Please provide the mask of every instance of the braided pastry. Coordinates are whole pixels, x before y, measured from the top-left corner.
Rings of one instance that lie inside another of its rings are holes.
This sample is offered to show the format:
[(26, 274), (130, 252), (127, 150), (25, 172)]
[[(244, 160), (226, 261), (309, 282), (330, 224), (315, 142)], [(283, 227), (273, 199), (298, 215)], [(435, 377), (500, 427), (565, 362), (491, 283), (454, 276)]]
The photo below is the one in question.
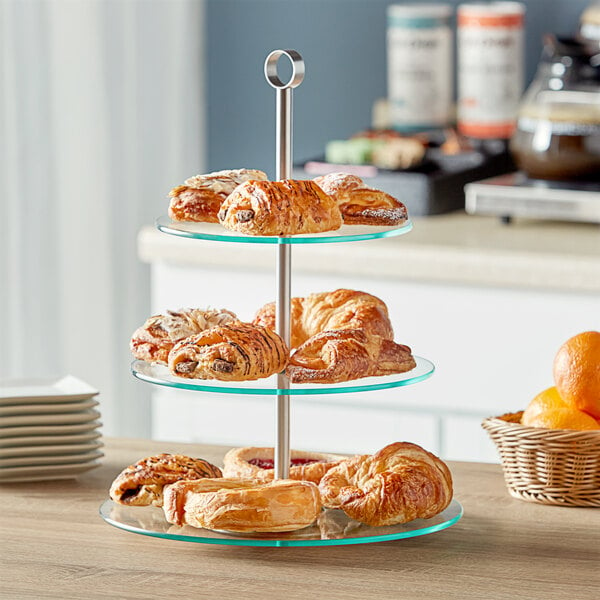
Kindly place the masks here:
[[(245, 447), (232, 449), (225, 455), (223, 462), (224, 466), (223, 471), (225, 477), (233, 477), (263, 481), (273, 480), (274, 474), (274, 448)], [(290, 459), (289, 479), (308, 481), (318, 484), (324, 474), (346, 457), (338, 455), (290, 450)]]
[(354, 175), (343, 173), (331, 173), (314, 179), (321, 189), (336, 200), (340, 209), (345, 224), (358, 224), (380, 226), (390, 226), (402, 224), (407, 220), (407, 210), (404, 204), (385, 192), (368, 187), (361, 178)]
[(212, 327), (238, 321), (236, 315), (228, 310), (208, 310), (184, 308), (175, 311), (167, 311), (167, 314), (153, 316), (146, 320), (143, 326), (139, 328), (133, 333), (130, 343), (130, 349), (135, 358), (149, 362), (167, 364), (169, 352), (177, 342), (190, 336), (201, 332)]
[(167, 521), (176, 525), (190, 525), (194, 527), (241, 532), (272, 532), (293, 531), (313, 524), (322, 508), (317, 486), (311, 482), (291, 480), (278, 480), (271, 482), (259, 482), (248, 480), (223, 478), (192, 481), (181, 481), (166, 488), (165, 493), (164, 511)]
[(139, 506), (151, 505), (162, 506), (163, 500), (163, 487), (180, 480), (193, 480), (207, 477), (214, 478), (222, 478), (222, 473), (219, 468), (204, 460), (181, 455), (164, 453), (144, 458), (124, 469), (113, 482), (110, 489), (110, 496), (112, 500), (119, 504)]
[(312, 181), (296, 180), (272, 181), (249, 181), (238, 186), (223, 203), (218, 215), (219, 222), (228, 229), (250, 235), (275, 236), (286, 236), (298, 234), (315, 233), (339, 229), (342, 223), (342, 219), (337, 203)]
[(215, 379), (229, 381), (253, 380), (266, 377), (283, 370), (286, 365), (289, 352), (283, 340), (274, 332), (267, 328), (246, 323), (238, 322), (212, 328), (178, 342), (170, 352), (168, 363), (170, 371), (175, 375), (188, 378), (207, 379)]
[(203, 175), (197, 175), (186, 180), (183, 184), (170, 191), (170, 198), (169, 215), (171, 219), (179, 221), (191, 221), (218, 222), (217, 215), (222, 203), (231, 192), (241, 183), (251, 180), (267, 180), (267, 174), (259, 170), (239, 169), (213, 172)]
[(444, 462), (418, 445), (406, 442), (398, 442), (388, 445), (374, 455), (361, 455), (346, 460), (328, 471), (322, 479), (319, 486), (324, 506), (331, 508), (340, 508), (351, 518), (371, 526), (384, 526), (407, 522), (419, 518), (429, 518), (443, 511), (451, 501), (453, 493), (451, 473)]

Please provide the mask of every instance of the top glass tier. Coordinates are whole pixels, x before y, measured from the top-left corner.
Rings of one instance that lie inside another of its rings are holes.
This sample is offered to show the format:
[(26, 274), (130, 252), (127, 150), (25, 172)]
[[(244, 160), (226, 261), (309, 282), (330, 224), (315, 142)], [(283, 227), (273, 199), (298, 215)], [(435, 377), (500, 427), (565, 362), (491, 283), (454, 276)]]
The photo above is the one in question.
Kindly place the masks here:
[(276, 244), (305, 244), (326, 243), (349, 242), (397, 236), (410, 232), (413, 226), (410, 220), (398, 226), (386, 227), (351, 225), (344, 225), (339, 230), (313, 234), (305, 234), (286, 237), (268, 236), (251, 236), (228, 230), (216, 223), (206, 223), (174, 221), (167, 216), (157, 218), (156, 224), (158, 229), (167, 234), (194, 239), (241, 243)]

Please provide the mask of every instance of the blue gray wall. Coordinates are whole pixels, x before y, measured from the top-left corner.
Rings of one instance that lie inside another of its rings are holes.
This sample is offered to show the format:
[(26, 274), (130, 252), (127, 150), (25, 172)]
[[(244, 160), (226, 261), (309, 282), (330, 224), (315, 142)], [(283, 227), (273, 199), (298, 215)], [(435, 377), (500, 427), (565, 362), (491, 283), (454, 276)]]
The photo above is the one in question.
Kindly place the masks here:
[[(274, 177), (274, 91), (266, 82), (262, 73), (264, 59), (272, 49), (291, 48), (300, 51), (306, 63), (306, 79), (294, 93), (294, 156), (297, 161), (321, 155), (327, 140), (346, 137), (370, 125), (372, 105), (375, 99), (386, 96), (386, 7), (396, 2), (389, 0), (207, 0), (207, 64), (208, 124), (207, 165), (209, 170), (244, 167), (261, 168)], [(541, 37), (544, 32), (572, 33), (577, 27), (580, 15), (590, 0), (530, 0), (526, 2), (526, 71), (528, 80), (532, 78), (541, 50)], [(447, 3), (456, 5), (461, 2), (451, 0)]]

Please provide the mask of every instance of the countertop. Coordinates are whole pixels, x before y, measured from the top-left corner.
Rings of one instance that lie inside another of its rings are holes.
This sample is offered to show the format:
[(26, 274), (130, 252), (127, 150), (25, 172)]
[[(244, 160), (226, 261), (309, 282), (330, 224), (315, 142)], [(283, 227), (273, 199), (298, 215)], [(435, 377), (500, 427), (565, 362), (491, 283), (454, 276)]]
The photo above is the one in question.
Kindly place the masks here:
[[(334, 273), (400, 280), (546, 290), (563, 292), (600, 293), (600, 225), (592, 224), (518, 220), (508, 225), (493, 217), (466, 215), (463, 211), (444, 215), (415, 218), (413, 231), (397, 237), (351, 243), (293, 245), (293, 268), (298, 271), (323, 274)], [(275, 251), (271, 245), (251, 244), (230, 244), (187, 239), (161, 233), (152, 226), (145, 226), (138, 235), (138, 253), (142, 261), (151, 263), (157, 261), (188, 265), (215, 267), (274, 269)]]
[(559, 599), (596, 600), (600, 583), (600, 510), (546, 506), (524, 502), (508, 496), (499, 465), (449, 462), (455, 484), (455, 496), (464, 506), (465, 516), (451, 528), (421, 537), (384, 543), (316, 548), (271, 548), (216, 546), (157, 539), (122, 531), (105, 523), (98, 515), (99, 506), (106, 498), (111, 480), (126, 466), (144, 456), (160, 452), (183, 452), (219, 463), (227, 448), (108, 438), (102, 466), (73, 480), (0, 485), (0, 597), (7, 600), (56, 598), (61, 600), (106, 598), (131, 600), (152, 598), (335, 599), (478, 599)]

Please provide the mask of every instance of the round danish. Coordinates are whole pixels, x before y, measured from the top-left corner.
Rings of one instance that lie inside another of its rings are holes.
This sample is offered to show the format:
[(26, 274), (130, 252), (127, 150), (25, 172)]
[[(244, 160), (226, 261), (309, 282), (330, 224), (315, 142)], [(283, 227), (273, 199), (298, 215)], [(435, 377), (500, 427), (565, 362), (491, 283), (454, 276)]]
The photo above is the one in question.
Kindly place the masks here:
[[(263, 481), (271, 481), (274, 477), (274, 449), (266, 447), (244, 447), (230, 450), (225, 456), (223, 461), (224, 465), (223, 470), (224, 476), (228, 478), (233, 477)], [(346, 457), (340, 455), (290, 450), (290, 459), (289, 479), (308, 481), (318, 484), (325, 473)]]
[(209, 477), (214, 478), (222, 477), (222, 472), (218, 467), (202, 459), (189, 457), (183, 455), (163, 453), (142, 459), (124, 469), (114, 480), (110, 489), (110, 496), (112, 500), (119, 504), (139, 506), (151, 505), (162, 506), (164, 486), (180, 480), (191, 480)]
[(451, 501), (453, 492), (451, 474), (444, 462), (418, 445), (406, 442), (396, 442), (385, 447), (373, 455), (359, 455), (344, 461), (326, 473), (319, 484), (323, 504), (327, 507), (341, 509), (351, 518), (371, 526), (384, 526), (408, 522), (418, 518), (429, 518), (443, 511)]
[(306, 527), (314, 523), (321, 509), (321, 504), (318, 487), (312, 482), (280, 479), (272, 482), (260, 482), (228, 478), (181, 481), (169, 486), (165, 490), (164, 511), (167, 521), (176, 525), (189, 525), (194, 527), (239, 532), (277, 532), (292, 531)]

